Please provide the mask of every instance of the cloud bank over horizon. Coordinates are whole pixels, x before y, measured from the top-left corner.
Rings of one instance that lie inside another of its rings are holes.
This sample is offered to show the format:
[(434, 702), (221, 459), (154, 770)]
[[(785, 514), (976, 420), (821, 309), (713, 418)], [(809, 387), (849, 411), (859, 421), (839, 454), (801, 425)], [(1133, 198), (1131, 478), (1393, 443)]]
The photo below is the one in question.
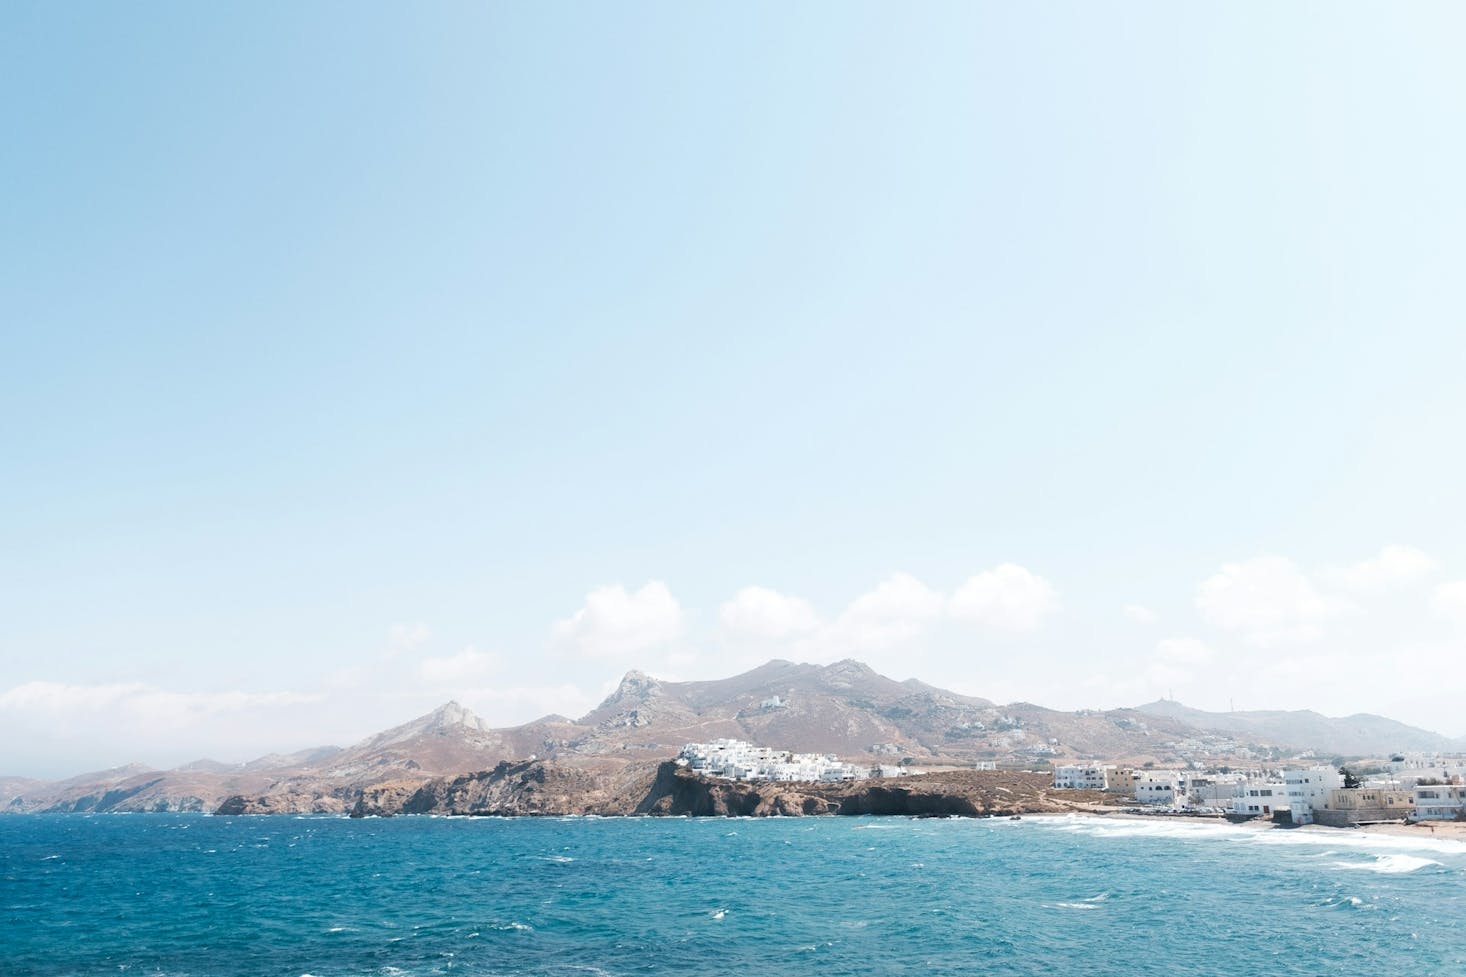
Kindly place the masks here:
[(594, 586), (581, 605), (545, 628), (542, 646), (517, 655), (488, 639), (483, 647), (445, 648), (426, 622), (391, 625), (378, 648), (347, 667), (313, 679), (303, 673), (295, 690), (187, 692), (140, 683), (31, 680), (0, 691), (0, 730), (9, 742), (35, 745), (27, 757), (10, 756), (11, 772), (77, 773), (89, 757), (104, 765), (139, 759), (162, 766), (210, 755), (232, 761), (360, 738), (455, 698), (497, 725), (514, 725), (554, 712), (574, 718), (592, 709), (633, 667), (670, 681), (722, 678), (777, 657), (820, 664), (853, 657), (896, 679), (911, 678), (1000, 702), (1022, 700), (1062, 709), (1123, 707), (1168, 696), (1214, 712), (1230, 708), (1312, 709), (1332, 715), (1375, 712), (1453, 736), (1465, 734), (1453, 691), (1466, 683), (1466, 579), (1448, 578), (1441, 563), (1418, 549), (1394, 545), (1353, 563), (1306, 570), (1287, 557), (1264, 555), (1222, 565), (1196, 582), (1190, 606), (1156, 611), (1150, 604), (1126, 604), (1107, 612), (1132, 633), (1124, 647), (1106, 654), (1084, 644), (1083, 634), (1098, 623), (1067, 607), (1056, 583), (1031, 569), (1009, 561), (939, 587), (897, 571), (827, 613), (803, 597), (758, 584), (742, 587), (712, 609), (685, 608), (666, 581)]

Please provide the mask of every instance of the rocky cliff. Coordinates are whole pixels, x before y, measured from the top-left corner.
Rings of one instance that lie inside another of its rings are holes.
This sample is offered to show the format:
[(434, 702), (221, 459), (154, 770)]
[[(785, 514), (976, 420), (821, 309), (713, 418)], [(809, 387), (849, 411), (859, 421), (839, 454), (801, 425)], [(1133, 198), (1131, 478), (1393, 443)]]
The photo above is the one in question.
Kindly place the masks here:
[(1031, 773), (966, 771), (835, 783), (734, 781), (702, 777), (671, 762), (613, 777), (542, 761), (498, 764), (494, 770), (425, 782), (391, 781), (366, 789), (352, 811), (352, 817), (421, 814), (500, 816), (568, 815), (735, 816), (893, 815), (977, 817), (1074, 810), (1081, 805), (1110, 802), (1114, 799), (1096, 791), (1051, 791), (1049, 776)]
[(516, 762), (503, 761), (491, 770), (425, 781), (397, 780), (366, 787), (351, 812), (353, 817), (426, 814), (494, 816), (577, 815), (613, 815), (631, 813), (634, 806), (631, 799), (646, 791), (653, 777), (649, 770), (600, 771), (535, 760)]
[(980, 817), (1075, 810), (1086, 804), (1114, 803), (1115, 798), (1098, 791), (1053, 791), (1049, 775), (1023, 772), (964, 771), (827, 783), (735, 782), (702, 777), (670, 763), (662, 765), (651, 790), (638, 806), (636, 813), (669, 815), (792, 816), (825, 814), (858, 815), (953, 816)]

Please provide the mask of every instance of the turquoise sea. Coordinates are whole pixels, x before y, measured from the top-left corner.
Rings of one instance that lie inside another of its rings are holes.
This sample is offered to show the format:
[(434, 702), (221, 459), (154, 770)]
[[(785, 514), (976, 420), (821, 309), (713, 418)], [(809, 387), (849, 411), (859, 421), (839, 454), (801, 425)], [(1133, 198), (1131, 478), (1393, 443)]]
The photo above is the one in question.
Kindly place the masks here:
[(816, 974), (1149, 975), (1387, 973), (1466, 975), (1466, 843), (1376, 836), (1360, 831), (1253, 831), (1229, 826), (1030, 817), (1022, 820), (794, 819), (388, 819), (70, 815), (0, 817), (0, 975), (340, 976), (809, 973)]

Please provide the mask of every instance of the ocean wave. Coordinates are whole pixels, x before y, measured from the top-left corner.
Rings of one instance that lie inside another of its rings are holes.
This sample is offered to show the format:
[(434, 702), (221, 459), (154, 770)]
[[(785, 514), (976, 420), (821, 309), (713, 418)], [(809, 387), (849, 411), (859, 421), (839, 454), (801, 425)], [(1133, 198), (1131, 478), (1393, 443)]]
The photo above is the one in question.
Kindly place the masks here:
[(1299, 849), (1316, 848), (1381, 855), (1404, 852), (1425, 852), (1442, 856), (1466, 857), (1466, 842), (1428, 837), (1407, 837), (1370, 831), (1329, 828), (1290, 829), (1225, 823), (1193, 823), (1171, 820), (1113, 819), (1084, 815), (1033, 816), (1015, 824), (1017, 828), (1031, 826), (1107, 839), (1158, 838), (1198, 841), (1224, 841), (1229, 843)]
[(1396, 853), (1376, 855), (1371, 862), (1351, 862), (1335, 861), (1332, 866), (1340, 869), (1369, 871), (1384, 874), (1404, 874), (1433, 866), (1441, 866), (1442, 863), (1433, 859)]

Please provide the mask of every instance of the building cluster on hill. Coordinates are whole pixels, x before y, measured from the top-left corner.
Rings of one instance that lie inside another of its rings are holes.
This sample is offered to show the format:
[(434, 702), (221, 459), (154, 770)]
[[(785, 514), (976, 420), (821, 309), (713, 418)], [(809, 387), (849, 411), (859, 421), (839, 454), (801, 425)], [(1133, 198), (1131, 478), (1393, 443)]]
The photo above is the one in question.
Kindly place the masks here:
[(1266, 818), (1300, 824), (1315, 823), (1336, 826), (1388, 821), (1466, 820), (1466, 758), (1435, 755), (1395, 755), (1384, 770), (1361, 780), (1331, 766), (1303, 765), (1270, 772), (1261, 770), (1223, 771), (1136, 768), (1096, 763), (1067, 765), (1054, 767), (1054, 788), (1100, 790), (1132, 797), (1140, 805), (1179, 812), (1224, 814), (1235, 819)]
[(676, 762), (704, 775), (739, 780), (796, 781), (838, 781), (863, 779), (869, 776), (900, 776), (908, 772), (902, 767), (887, 767), (869, 768), (846, 763), (831, 755), (795, 753), (756, 745), (736, 739), (721, 739), (706, 743), (690, 743), (683, 747)]

